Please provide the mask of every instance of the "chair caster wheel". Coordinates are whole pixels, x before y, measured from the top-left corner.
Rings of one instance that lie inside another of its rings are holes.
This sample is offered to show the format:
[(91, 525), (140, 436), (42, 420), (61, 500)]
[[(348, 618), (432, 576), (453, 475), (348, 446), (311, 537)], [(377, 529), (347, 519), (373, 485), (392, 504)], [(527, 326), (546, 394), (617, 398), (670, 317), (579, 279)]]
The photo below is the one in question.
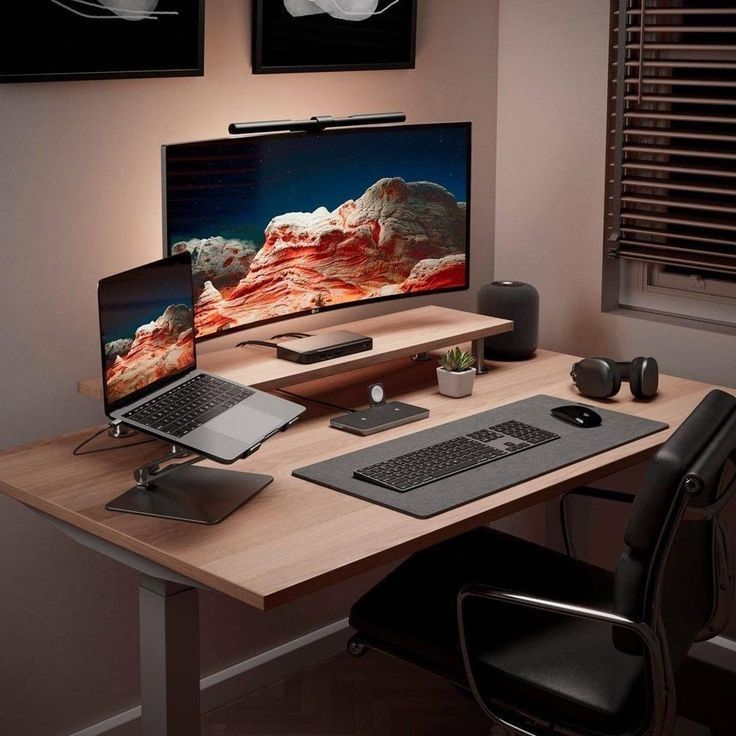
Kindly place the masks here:
[(366, 644), (361, 641), (356, 637), (354, 637), (349, 640), (347, 647), (349, 654), (355, 657), (362, 656), (366, 652), (368, 648)]

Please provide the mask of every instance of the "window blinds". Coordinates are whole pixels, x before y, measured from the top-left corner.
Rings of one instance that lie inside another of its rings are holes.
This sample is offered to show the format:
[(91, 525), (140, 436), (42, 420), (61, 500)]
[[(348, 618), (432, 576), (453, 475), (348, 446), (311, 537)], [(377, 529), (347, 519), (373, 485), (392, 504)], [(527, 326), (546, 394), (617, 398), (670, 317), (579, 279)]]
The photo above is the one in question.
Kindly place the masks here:
[(736, 0), (612, 0), (608, 173), (607, 182), (607, 250), (612, 257), (736, 274)]

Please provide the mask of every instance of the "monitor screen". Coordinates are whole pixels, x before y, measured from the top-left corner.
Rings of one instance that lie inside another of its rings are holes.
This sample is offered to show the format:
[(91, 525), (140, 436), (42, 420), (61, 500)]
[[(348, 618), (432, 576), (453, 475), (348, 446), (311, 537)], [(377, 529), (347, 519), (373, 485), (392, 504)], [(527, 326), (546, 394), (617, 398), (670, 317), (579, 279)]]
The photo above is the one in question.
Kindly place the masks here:
[(155, 262), (101, 280), (98, 286), (98, 296), (105, 407), (107, 413), (122, 405), (138, 399), (170, 382), (196, 365), (193, 323), (193, 305), (190, 256), (185, 254)]
[(192, 257), (197, 338), (293, 316), (366, 302), (469, 288), (469, 245), (470, 122), (331, 130), (320, 133), (282, 133), (163, 146), (165, 253), (190, 252)]

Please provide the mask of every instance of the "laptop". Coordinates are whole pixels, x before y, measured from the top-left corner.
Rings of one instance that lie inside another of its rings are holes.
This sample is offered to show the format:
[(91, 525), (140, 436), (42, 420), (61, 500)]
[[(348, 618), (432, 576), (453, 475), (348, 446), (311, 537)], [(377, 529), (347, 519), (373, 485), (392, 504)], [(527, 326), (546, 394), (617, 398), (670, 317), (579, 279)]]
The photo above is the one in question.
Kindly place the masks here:
[(100, 334), (105, 413), (110, 418), (165, 441), (222, 463), (231, 463), (255, 450), (265, 439), (294, 423), (306, 408), (297, 404), (197, 369), (191, 260), (189, 253), (182, 253), (100, 280), (98, 287)]

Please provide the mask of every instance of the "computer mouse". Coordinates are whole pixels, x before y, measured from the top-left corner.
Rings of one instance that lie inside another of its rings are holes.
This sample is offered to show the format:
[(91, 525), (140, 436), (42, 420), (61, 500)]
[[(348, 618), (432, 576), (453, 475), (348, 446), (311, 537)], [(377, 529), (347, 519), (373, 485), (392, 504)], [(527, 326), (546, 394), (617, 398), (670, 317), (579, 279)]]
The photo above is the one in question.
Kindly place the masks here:
[(600, 415), (591, 409), (580, 405), (564, 405), (552, 409), (551, 414), (556, 418), (577, 426), (587, 428), (595, 427), (601, 425), (602, 419)]

